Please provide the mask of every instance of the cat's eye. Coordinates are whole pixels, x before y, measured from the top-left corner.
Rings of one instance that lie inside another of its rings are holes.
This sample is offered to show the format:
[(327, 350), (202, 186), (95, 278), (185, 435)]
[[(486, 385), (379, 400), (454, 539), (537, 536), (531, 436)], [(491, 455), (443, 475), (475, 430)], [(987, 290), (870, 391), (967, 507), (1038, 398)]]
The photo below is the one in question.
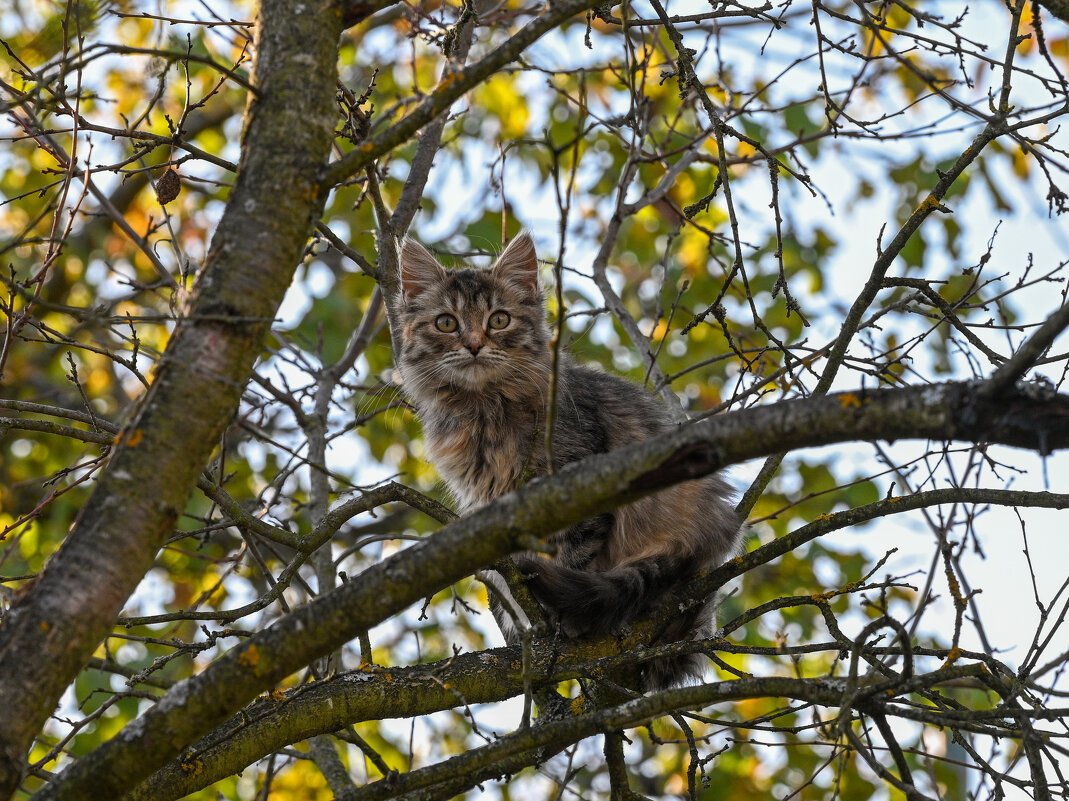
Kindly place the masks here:
[(509, 325), (511, 319), (509, 314), (503, 311), (497, 311), (490, 315), (489, 320), (489, 328), (498, 330), (503, 329)]
[(458, 323), (455, 317), (449, 314), (440, 314), (435, 321), (435, 327), (440, 331), (444, 333), (452, 333), (456, 331), (458, 327)]

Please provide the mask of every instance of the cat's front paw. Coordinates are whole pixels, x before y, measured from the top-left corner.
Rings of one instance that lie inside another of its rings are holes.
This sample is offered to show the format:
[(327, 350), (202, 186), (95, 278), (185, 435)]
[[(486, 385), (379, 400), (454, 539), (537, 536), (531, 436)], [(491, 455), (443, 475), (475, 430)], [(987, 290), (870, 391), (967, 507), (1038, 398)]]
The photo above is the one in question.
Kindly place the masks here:
[(557, 614), (560, 604), (560, 595), (554, 581), (554, 575), (551, 567), (546, 564), (545, 560), (530, 557), (520, 570), (529, 591), (550, 618), (557, 619)]
[(526, 579), (538, 575), (538, 559), (533, 557), (520, 554), (512, 557), (513, 561), (520, 573), (522, 577)]
[(541, 608), (551, 628), (557, 626), (559, 622), (556, 610), (555, 596), (549, 582), (550, 575), (547, 561), (536, 557), (520, 555), (513, 557), (519, 575), (533, 599)]

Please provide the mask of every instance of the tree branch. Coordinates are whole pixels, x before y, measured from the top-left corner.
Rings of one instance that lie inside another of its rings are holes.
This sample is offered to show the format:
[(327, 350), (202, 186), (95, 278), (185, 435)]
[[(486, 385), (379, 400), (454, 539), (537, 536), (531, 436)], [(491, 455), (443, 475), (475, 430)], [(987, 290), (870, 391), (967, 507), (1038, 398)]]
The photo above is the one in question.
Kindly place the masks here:
[[(0, 798), (8, 798), (21, 781), (25, 752), (62, 694), (114, 623), (115, 617), (153, 561), (160, 543), (173, 526), (209, 454), (233, 415), (270, 322), (286, 290), (327, 194), (314, 177), (327, 158), (333, 135), (333, 106), (340, 10), (283, 0), (263, 6), (257, 30), (260, 38), (253, 82), (259, 88), (250, 107), (239, 176), (213, 241), (207, 266), (187, 315), (169, 343), (154, 382), (63, 547), (49, 561), (36, 583), (4, 619), (0, 631)], [(42, 674), (24, 669), (29, 660), (47, 660), (50, 669)], [(97, 797), (117, 794), (121, 786), (97, 787)], [(279, 215), (272, 199), (287, 198), (287, 214)], [(219, 315), (241, 318), (247, 322), (226, 322)]]
[[(203, 672), (180, 683), (121, 734), (75, 764), (41, 792), (39, 801), (93, 797), (102, 786), (123, 788), (144, 778), (262, 691), (425, 596), (447, 586), (504, 555), (531, 546), (533, 540), (679, 482), (773, 452), (860, 439), (961, 439), (1026, 447), (1069, 448), (1069, 396), (1053, 394), (1043, 401), (1019, 392), (993, 403), (977, 398), (972, 382), (830, 395), (738, 411), (675, 430), (659, 438), (567, 465), (554, 475), (540, 478), (362, 573), (350, 582), (298, 609), (227, 653)], [(166, 738), (152, 736), (156, 731), (168, 731)]]
[(409, 138), (440, 114), (446, 111), (454, 101), (517, 58), (525, 49), (565, 20), (598, 4), (597, 0), (564, 0), (549, 6), (548, 10), (510, 37), (501, 45), (479, 61), (457, 72), (453, 80), (441, 86), (421, 102), (418, 107), (401, 121), (331, 164), (322, 177), (324, 184), (335, 185), (358, 173), (378, 158)]
[[(677, 589), (644, 621), (635, 622), (624, 639), (614, 636), (579, 642), (535, 641), (527, 676), (515, 667), (521, 656), (521, 645), (456, 656), (442, 662), (403, 668), (379, 669), (346, 674), (291, 692), (283, 703), (267, 698), (258, 700), (199, 741), (137, 788), (126, 801), (171, 801), (240, 771), (273, 751), (302, 739), (387, 714), (402, 718), (426, 715), (465, 703), (486, 703), (514, 697), (524, 691), (525, 679), (537, 690), (567, 679), (651, 659), (669, 649), (674, 654), (707, 650), (703, 643), (680, 643), (655, 649), (644, 647), (651, 632), (662, 630), (665, 619), (679, 614), (679, 603), (700, 602), (731, 579), (779, 557), (820, 536), (880, 517), (943, 504), (982, 504), (1069, 509), (1069, 495), (975, 488), (948, 488), (888, 499), (820, 518)], [(849, 644), (846, 640), (812, 645), (814, 650), (838, 650)], [(733, 650), (724, 640), (718, 640), (717, 650)], [(194, 761), (199, 769), (192, 774), (187, 768)]]

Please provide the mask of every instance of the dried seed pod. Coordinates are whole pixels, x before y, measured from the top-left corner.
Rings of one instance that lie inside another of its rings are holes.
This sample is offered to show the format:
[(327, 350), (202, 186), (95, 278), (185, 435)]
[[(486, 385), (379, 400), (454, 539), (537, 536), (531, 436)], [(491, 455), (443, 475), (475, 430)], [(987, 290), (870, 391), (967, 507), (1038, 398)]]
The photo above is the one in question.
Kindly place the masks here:
[(181, 188), (181, 183), (178, 172), (173, 166), (169, 166), (156, 183), (156, 191), (158, 200), (162, 206), (173, 200), (180, 194)]

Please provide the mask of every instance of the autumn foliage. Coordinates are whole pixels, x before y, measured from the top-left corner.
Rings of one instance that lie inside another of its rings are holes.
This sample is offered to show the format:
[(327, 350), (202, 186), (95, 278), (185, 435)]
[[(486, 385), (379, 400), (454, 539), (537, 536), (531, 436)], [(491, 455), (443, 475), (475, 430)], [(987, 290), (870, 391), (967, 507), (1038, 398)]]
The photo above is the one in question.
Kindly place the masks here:
[[(0, 12), (0, 754), (0, 799), (736, 798), (1058, 798), (1068, 793), (1066, 468), (1069, 433), (1065, 224), (1069, 162), (1069, 32), (1059, 3), (675, 3), (297, 2), (21, 1)], [(458, 520), (425, 455), (418, 423), (397, 381), (383, 308), (397, 293), (397, 238), (414, 235), (449, 263), (486, 263), (523, 227), (537, 242), (558, 343), (576, 357), (648, 385), (681, 422), (672, 434), (570, 467)], [(670, 484), (724, 468), (746, 521), (747, 553), (675, 590), (648, 618), (611, 637), (574, 642), (536, 620), (521, 643), (506, 644), (487, 610), (487, 570), (499, 569), (523, 600), (522, 581), (506, 559), (562, 528)], [(708, 656), (706, 682), (639, 697), (613, 680), (641, 661), (688, 649)], [(712, 640), (651, 646), (658, 626), (685, 604), (717, 594), (719, 630)]]

